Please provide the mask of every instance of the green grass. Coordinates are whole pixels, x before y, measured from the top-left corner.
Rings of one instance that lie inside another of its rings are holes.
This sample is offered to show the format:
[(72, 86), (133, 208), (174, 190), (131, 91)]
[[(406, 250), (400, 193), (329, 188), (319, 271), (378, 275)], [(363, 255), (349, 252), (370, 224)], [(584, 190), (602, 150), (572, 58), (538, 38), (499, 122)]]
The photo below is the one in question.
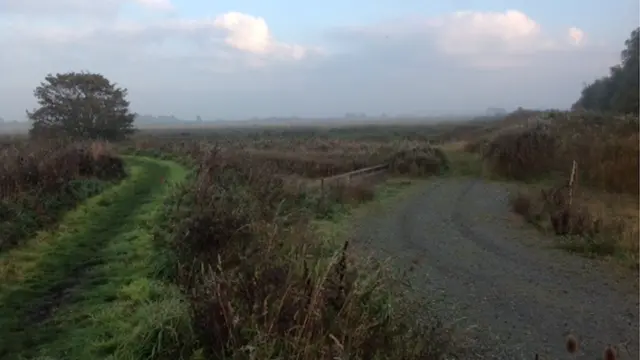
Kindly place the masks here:
[(329, 242), (332, 246), (348, 238), (353, 230), (354, 226), (360, 219), (385, 210), (392, 206), (396, 203), (408, 198), (423, 187), (423, 185), (432, 180), (430, 179), (423, 179), (391, 178), (375, 187), (375, 200), (347, 208), (337, 216), (330, 218), (314, 221), (313, 225), (315, 229), (320, 235), (322, 239)]
[[(63, 186), (56, 194), (48, 194), (36, 192), (22, 196), (18, 202), (13, 199), (5, 199), (0, 201), (0, 223), (0, 251), (4, 251), (19, 245), (23, 241), (33, 236), (39, 231), (55, 224), (64, 213), (72, 209), (79, 203), (102, 192), (107, 188), (113, 185), (114, 181), (108, 181), (97, 179), (79, 179), (71, 181)], [(35, 203), (40, 206), (39, 211), (34, 207)]]
[(459, 150), (444, 150), (445, 154), (449, 161), (450, 169), (446, 175), (457, 177), (457, 176), (464, 177), (486, 177), (486, 170), (484, 168), (482, 159), (480, 155)]
[(186, 170), (172, 162), (130, 156), (127, 160), (130, 177), (120, 184), (91, 199), (75, 210), (67, 214), (56, 229), (39, 234), (22, 246), (0, 256), (0, 359), (11, 359), (46, 357), (57, 359), (129, 359), (173, 357), (178, 336), (189, 336), (189, 316), (178, 290), (158, 280), (160, 249), (154, 249), (151, 235), (154, 218), (169, 189), (166, 182), (178, 182), (185, 178)]

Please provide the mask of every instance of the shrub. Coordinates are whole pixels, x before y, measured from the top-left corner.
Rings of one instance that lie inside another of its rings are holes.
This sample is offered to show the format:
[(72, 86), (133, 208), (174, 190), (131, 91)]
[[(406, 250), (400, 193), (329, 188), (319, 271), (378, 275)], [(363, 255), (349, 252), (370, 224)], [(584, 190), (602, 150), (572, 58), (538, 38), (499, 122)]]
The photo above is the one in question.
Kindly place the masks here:
[(578, 180), (581, 185), (612, 192), (627, 193), (637, 195), (640, 189), (639, 174), (639, 163), (640, 143), (638, 131), (638, 119), (630, 116), (617, 116), (586, 112), (552, 112), (545, 115), (547, 119), (541, 123), (534, 117), (536, 125), (531, 128), (522, 128), (497, 135), (489, 144), (484, 154), (485, 162), (493, 173), (504, 177), (523, 181), (558, 175), (566, 178), (574, 160), (578, 165)]
[(123, 161), (113, 153), (105, 143), (80, 143), (38, 142), (5, 147), (0, 155), (1, 163), (0, 172), (0, 251), (14, 246), (40, 229), (55, 222), (64, 211), (72, 207), (80, 201), (98, 193), (106, 186), (105, 181), (119, 179), (125, 176)]
[(630, 266), (637, 269), (638, 263), (638, 225), (637, 216), (630, 218), (623, 216), (618, 212), (614, 212), (610, 209), (604, 212), (597, 212), (588, 206), (588, 197), (581, 191), (574, 193), (573, 201), (569, 204), (568, 189), (565, 185), (555, 187), (516, 193), (511, 199), (511, 207), (513, 211), (532, 223), (555, 234), (560, 235), (559, 242), (560, 246), (572, 251), (592, 255), (608, 256), (617, 255), (623, 255), (624, 261)]
[[(174, 249), (174, 270), (172, 278), (180, 285), (190, 302), (194, 327), (198, 334), (198, 343), (191, 344), (194, 352), (210, 358), (246, 359), (290, 358), (305, 359), (361, 358), (366, 359), (438, 359), (455, 351), (450, 333), (437, 321), (421, 324), (400, 307), (390, 307), (389, 295), (379, 273), (371, 270), (359, 272), (366, 265), (349, 256), (349, 243), (345, 242), (341, 249), (334, 249), (335, 244), (323, 244), (306, 226), (314, 211), (302, 208), (306, 202), (297, 194), (287, 192), (283, 183), (269, 167), (253, 168), (228, 163), (213, 151), (204, 155), (197, 172), (190, 183), (180, 187), (166, 207), (166, 220), (155, 238)], [(364, 188), (355, 191), (358, 199), (369, 191)]]
[(393, 173), (414, 176), (420, 176), (440, 174), (449, 169), (449, 164), (445, 154), (438, 148), (427, 146), (398, 151), (389, 160), (390, 171)]
[(546, 126), (540, 125), (532, 129), (521, 131), (504, 133), (496, 137), (488, 146), (484, 154), (485, 161), (489, 164), (490, 170), (497, 175), (518, 180), (528, 180), (548, 173), (553, 168), (556, 144), (556, 141)]

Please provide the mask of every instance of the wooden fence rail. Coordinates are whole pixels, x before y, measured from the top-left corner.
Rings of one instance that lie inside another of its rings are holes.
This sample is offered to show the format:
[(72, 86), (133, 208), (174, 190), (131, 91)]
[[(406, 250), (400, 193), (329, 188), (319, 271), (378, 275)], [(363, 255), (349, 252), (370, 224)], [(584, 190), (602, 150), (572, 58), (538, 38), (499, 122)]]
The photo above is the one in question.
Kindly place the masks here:
[(320, 179), (320, 186), (322, 190), (327, 185), (341, 183), (349, 183), (352, 179), (357, 178), (362, 178), (376, 175), (384, 173), (389, 170), (389, 164), (381, 164), (375, 166), (361, 169)]
[(360, 180), (364, 178), (380, 175), (388, 171), (389, 167), (389, 164), (381, 164), (374, 166), (357, 170), (314, 180), (306, 179), (302, 177), (294, 177), (282, 176), (291, 186), (295, 186), (299, 190), (303, 188), (308, 189), (319, 189), (324, 192), (325, 186), (332, 186), (340, 184), (347, 184), (356, 179)]

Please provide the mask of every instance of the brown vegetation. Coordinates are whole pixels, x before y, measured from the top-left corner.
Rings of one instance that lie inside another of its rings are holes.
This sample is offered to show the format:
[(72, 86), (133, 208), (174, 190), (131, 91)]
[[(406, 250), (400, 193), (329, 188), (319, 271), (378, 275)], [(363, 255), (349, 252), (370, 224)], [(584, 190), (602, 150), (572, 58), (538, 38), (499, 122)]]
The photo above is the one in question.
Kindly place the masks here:
[[(393, 282), (378, 263), (354, 255), (347, 239), (341, 243), (330, 243), (313, 232), (309, 224), (315, 218), (330, 218), (338, 207), (372, 200), (375, 196), (373, 178), (331, 183), (319, 188), (317, 179), (388, 161), (390, 174), (417, 176), (439, 174), (448, 169), (449, 163), (443, 152), (424, 143), (396, 142), (391, 144), (313, 139), (306, 141), (303, 150), (292, 151), (298, 143), (281, 139), (256, 148), (250, 140), (227, 141), (214, 146), (205, 142), (144, 139), (128, 145), (127, 151), (142, 155), (176, 159), (195, 169), (188, 182), (178, 186), (163, 208), (163, 216), (154, 238), (161, 249), (168, 249), (164, 271), (169, 279), (179, 286), (188, 305), (191, 325), (172, 330), (174, 335), (156, 340), (162, 358), (191, 358), (266, 359), (270, 358), (323, 359), (348, 358), (371, 359), (438, 359), (459, 355), (462, 350), (452, 332), (434, 317), (416, 318), (416, 313), (425, 314), (425, 309), (392, 297)], [(64, 192), (64, 185), (80, 179), (109, 179), (124, 176), (123, 164), (104, 143), (88, 143), (61, 146), (29, 144), (5, 150), (6, 163), (0, 178), (7, 185), (2, 200)], [(553, 222), (554, 216), (565, 233), (600, 234), (610, 226), (600, 219), (571, 213), (567, 222), (561, 213), (567, 208), (567, 191), (550, 192), (545, 189), (538, 198), (528, 195), (514, 199), (514, 209), (532, 219), (547, 217)], [(536, 162), (536, 152), (525, 146), (539, 146), (535, 136), (524, 141), (508, 136), (496, 142), (494, 153), (508, 159), (510, 154), (524, 149), (516, 158)], [(524, 174), (523, 179), (540, 175), (515, 168), (504, 174)], [(43, 203), (44, 197), (33, 197), (31, 204)], [(289, 179), (305, 185), (289, 186)], [(578, 190), (573, 197), (583, 199), (582, 193)]]
[(0, 223), (0, 251), (13, 246), (39, 229), (54, 222), (63, 210), (68, 209), (81, 200), (99, 191), (103, 185), (91, 179), (109, 180), (121, 178), (125, 175), (122, 160), (114, 155), (105, 143), (80, 143), (42, 142), (19, 142), (4, 144), (0, 152)]
[[(310, 219), (318, 214), (317, 194), (290, 192), (281, 177), (282, 168), (266, 162), (261, 167), (245, 166), (222, 155), (221, 150), (202, 150), (198, 156), (198, 170), (191, 182), (182, 186), (167, 205), (164, 226), (155, 238), (173, 249), (175, 271), (172, 277), (188, 296), (196, 337), (189, 343), (183, 342), (183, 351), (187, 348), (208, 358), (254, 359), (280, 358), (313, 359), (354, 358), (371, 359), (439, 359), (456, 351), (451, 333), (435, 320), (418, 323), (405, 305), (389, 307), (388, 289), (383, 277), (370, 263), (350, 257), (348, 240), (341, 245), (323, 243), (307, 226)], [(355, 182), (332, 187), (325, 192), (322, 200), (328, 203), (369, 200), (373, 195), (369, 183)], [(291, 172), (299, 171), (294, 165)]]
[(547, 114), (543, 120), (530, 127), (526, 127), (497, 135), (488, 145), (483, 154), (492, 172), (500, 176), (520, 180), (532, 180), (536, 178), (558, 174), (566, 174), (574, 160), (579, 164), (579, 178), (582, 185), (611, 192), (637, 194), (640, 188), (638, 177), (638, 153), (639, 149), (638, 118), (629, 116), (613, 117), (595, 113), (574, 112), (568, 113), (552, 112)]
[[(392, 172), (399, 175), (431, 175), (441, 173), (448, 169), (448, 163), (445, 154), (425, 142), (413, 141), (394, 141), (385, 143), (315, 138), (306, 139), (303, 143), (298, 137), (287, 137), (256, 141), (248, 137), (215, 141), (219, 156), (229, 163), (239, 162), (244, 165), (267, 166), (282, 175), (296, 175), (310, 179), (327, 177), (382, 164), (390, 164)], [(198, 152), (204, 142), (181, 140), (172, 141), (149, 137), (135, 141), (129, 148), (139, 154), (158, 156), (177, 150), (181, 152)]]
[[(615, 116), (583, 112), (550, 112), (545, 114), (538, 113), (535, 117), (521, 120), (522, 126), (500, 132), (488, 142), (484, 139), (467, 146), (467, 150), (482, 151), (485, 164), (492, 174), (502, 178), (526, 181), (542, 180), (543, 186), (530, 186), (528, 190), (518, 194), (511, 200), (514, 211), (523, 215), (529, 220), (551, 230), (559, 235), (568, 235), (566, 247), (576, 251), (604, 255), (623, 255), (634, 267), (638, 267), (638, 193), (640, 189), (639, 176), (639, 145), (638, 118), (629, 116)], [(573, 194), (569, 195), (568, 183), (574, 160), (577, 165)]]

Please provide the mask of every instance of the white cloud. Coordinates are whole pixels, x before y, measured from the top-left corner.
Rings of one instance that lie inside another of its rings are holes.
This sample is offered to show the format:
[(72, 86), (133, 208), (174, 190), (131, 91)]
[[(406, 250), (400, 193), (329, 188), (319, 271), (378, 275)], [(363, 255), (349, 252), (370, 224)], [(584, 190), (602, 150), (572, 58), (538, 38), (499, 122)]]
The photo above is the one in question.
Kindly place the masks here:
[[(211, 18), (185, 19), (171, 18), (149, 23), (134, 22), (121, 20), (111, 23), (104, 23), (80, 25), (36, 25), (24, 22), (12, 22), (3, 27), (10, 30), (0, 34), (0, 41), (10, 42), (37, 53), (44, 48), (50, 51), (53, 57), (63, 57), (70, 52), (84, 53), (88, 63), (99, 65), (94, 56), (102, 57), (107, 49), (113, 52), (109, 55), (121, 61), (130, 58), (149, 56), (157, 56), (181, 58), (186, 55), (196, 58), (205, 56), (217, 61), (225, 60), (239, 66), (243, 64), (252, 66), (278, 60), (301, 60), (314, 51), (301, 45), (277, 41), (272, 35), (264, 19), (236, 12), (231, 12)], [(168, 9), (168, 3), (160, 0), (139, 0), (157, 8)], [(102, 59), (103, 63), (108, 63), (110, 59)]]
[(163, 11), (172, 10), (175, 8), (169, 0), (135, 0), (137, 3), (149, 9)]
[(542, 44), (540, 25), (523, 13), (511, 10), (503, 13), (486, 13), (465, 11), (453, 14), (434, 23), (440, 45), (445, 52), (457, 55), (474, 55), (484, 53), (488, 51), (513, 54), (514, 53), (539, 51)]
[(397, 42), (401, 39), (411, 39), (414, 49), (429, 49), (448, 56), (457, 63), (478, 68), (491, 69), (530, 66), (532, 58), (547, 53), (570, 50), (577, 44), (581, 43), (585, 35), (579, 28), (566, 29), (572, 37), (567, 42), (566, 33), (554, 34), (546, 32), (542, 25), (521, 11), (509, 10), (503, 12), (458, 11), (450, 14), (432, 18), (415, 18), (360, 27), (348, 27), (340, 29), (332, 35), (342, 41), (346, 40), (352, 44), (356, 42), (356, 38), (363, 44), (370, 42), (378, 46), (385, 43)]
[(225, 39), (225, 42), (234, 48), (259, 54), (263, 54), (268, 52), (272, 44), (271, 34), (265, 20), (262, 18), (235, 12), (230, 12), (217, 17), (213, 24), (217, 27), (226, 30), (228, 34)]
[(0, 14), (16, 14), (37, 15), (58, 16), (62, 14), (67, 15), (81, 15), (107, 13), (117, 12), (122, 6), (128, 3), (135, 3), (147, 9), (164, 11), (174, 9), (170, 0), (102, 0), (98, 1), (80, 0), (2, 0), (0, 3)]
[(584, 31), (580, 29), (575, 27), (571, 27), (568, 31), (568, 35), (572, 44), (577, 45), (582, 45), (584, 41), (585, 37), (585, 35)]
[(300, 45), (281, 43), (274, 40), (265, 19), (237, 12), (230, 12), (216, 17), (213, 23), (216, 28), (222, 29), (226, 32), (225, 43), (234, 48), (239, 50), (261, 55), (265, 55), (274, 54), (292, 58), (298, 60), (303, 58), (306, 54), (307, 50)]
[(2, 0), (0, 3), (0, 15), (12, 15), (27, 16), (32, 19), (35, 17), (46, 17), (50, 18), (74, 16), (74, 15), (87, 16), (94, 18), (100, 15), (110, 19), (116, 16), (120, 7), (127, 0), (104, 0), (98, 1), (76, 0)]
[(563, 39), (552, 35), (545, 32), (540, 24), (522, 12), (514, 10), (509, 10), (504, 12), (473, 12), (469, 11), (459, 12), (447, 17), (439, 19), (433, 25), (439, 46), (445, 53), (458, 56), (464, 57), (470, 65), (483, 68), (499, 68), (513, 66), (523, 66), (530, 65), (530, 61), (527, 57), (537, 54), (554, 51), (561, 51), (565, 49)]

